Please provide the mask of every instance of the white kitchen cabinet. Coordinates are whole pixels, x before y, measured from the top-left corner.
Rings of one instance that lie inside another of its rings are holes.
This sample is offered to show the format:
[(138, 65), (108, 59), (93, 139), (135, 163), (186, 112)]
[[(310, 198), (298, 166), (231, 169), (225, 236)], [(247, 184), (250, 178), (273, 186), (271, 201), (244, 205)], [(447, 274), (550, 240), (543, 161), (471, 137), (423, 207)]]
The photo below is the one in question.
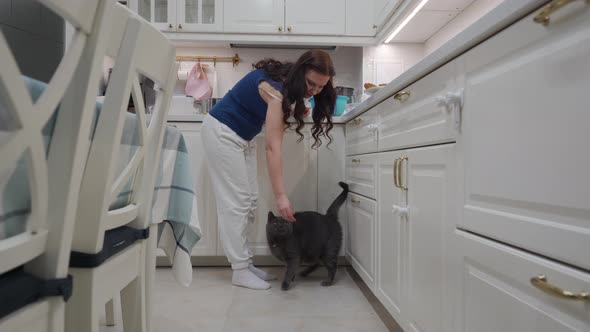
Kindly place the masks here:
[(402, 152), (389, 152), (378, 155), (378, 164), (379, 199), (378, 203), (379, 209), (377, 218), (376, 241), (377, 250), (376, 255), (377, 273), (375, 294), (388, 311), (400, 324), (403, 320), (402, 312), (403, 286), (403, 265), (406, 259), (404, 256), (407, 226), (399, 214), (393, 212), (394, 207), (407, 206), (407, 193), (394, 185), (394, 167), (402, 156)]
[(196, 191), (197, 203), (199, 217), (202, 233), (202, 237), (193, 249), (192, 256), (212, 256), (217, 255), (217, 215), (215, 199), (204, 157), (204, 151), (201, 136), (201, 123), (195, 123), (179, 122), (169, 124), (179, 129), (184, 137), (189, 155), (193, 172), (194, 187)]
[[(282, 147), (283, 153), (283, 178), (287, 195), (295, 211), (317, 211), (317, 201), (318, 189), (317, 185), (318, 175), (318, 165), (317, 150), (310, 148), (313, 143), (310, 131), (311, 125), (307, 124), (302, 131), (306, 137), (299, 143), (299, 137), (293, 130), (285, 133)], [(259, 192), (256, 219), (253, 225), (249, 225), (247, 237), (250, 249), (255, 255), (270, 255), (266, 235), (266, 227), (268, 212), (273, 211), (277, 213), (276, 205), (271, 183), (268, 174), (264, 138), (264, 132), (255, 138), (257, 146), (257, 165)], [(223, 250), (218, 253), (223, 254)]]
[(378, 181), (377, 174), (378, 156), (375, 154), (370, 154), (366, 155), (346, 157), (346, 180), (349, 185), (350, 191), (363, 195), (369, 198), (376, 199), (377, 195), (377, 185)]
[[(586, 300), (564, 299), (543, 291), (545, 285), (559, 287), (554, 292), (569, 291), (574, 295), (584, 292), (590, 295), (590, 274), (502, 244), (465, 232), (457, 231), (455, 239), (458, 243), (461, 266), (459, 270), (461, 287), (458, 291), (461, 302), (456, 306), (459, 311), (458, 326), (453, 330), (462, 332), (531, 331), (541, 332), (572, 331), (590, 331), (590, 297)], [(545, 282), (538, 276), (545, 275)]]
[(349, 242), (347, 248), (347, 256), (352, 266), (371, 290), (374, 290), (375, 284), (375, 228), (377, 212), (377, 205), (375, 201), (353, 193), (349, 193), (347, 203), (348, 227), (348, 236)]
[[(318, 203), (318, 213), (325, 213), (336, 197), (342, 192), (342, 188), (337, 183), (341, 181), (345, 181), (346, 177), (345, 164), (345, 142), (344, 125), (339, 124), (335, 124), (333, 129), (329, 132), (334, 141), (328, 146), (326, 140), (317, 151), (318, 163), (317, 197)], [(339, 209), (339, 221), (343, 229), (343, 243), (339, 256), (345, 256), (348, 241), (347, 236), (347, 220), (346, 203)]]
[[(448, 298), (445, 294), (448, 273), (445, 262), (447, 249), (446, 240), (451, 233), (454, 225), (453, 211), (454, 203), (453, 185), (455, 182), (453, 160), (454, 144), (407, 150), (404, 155), (407, 159), (400, 162), (401, 179), (400, 186), (407, 186), (407, 216), (404, 220), (406, 224), (406, 250), (405, 283), (408, 325), (410, 331), (433, 332), (444, 330), (443, 326), (449, 324), (445, 320), (452, 313), (449, 309)], [(403, 210), (397, 213), (404, 216)]]
[[(455, 141), (460, 125), (455, 126), (455, 120), (460, 121), (460, 100), (462, 93), (460, 89), (456, 87), (455, 80), (458, 74), (455, 62), (450, 62), (437, 70), (382, 102), (375, 107), (379, 114), (379, 151), (386, 151), (414, 146), (429, 145)], [(458, 109), (452, 109), (455, 105)]]
[(304, 0), (224, 0), (224, 32), (241, 33), (253, 33), (293, 35), (344, 35), (345, 29), (345, 7), (341, 0), (326, 0), (322, 1)]
[(391, 14), (399, 5), (403, 0), (374, 0), (373, 11), (374, 24), (380, 27)]
[(284, 0), (224, 0), (223, 18), (223, 31), (227, 33), (229, 32), (236, 33), (266, 33), (275, 34), (285, 32), (284, 25)]
[(129, 0), (129, 7), (140, 14), (143, 18), (149, 21), (162, 31), (167, 32), (221, 32), (222, 28), (223, 14), (222, 10), (223, 4), (223, 0)]
[(376, 35), (378, 26), (376, 24), (374, 18), (374, 12), (375, 0), (346, 0), (346, 25), (345, 32), (347, 36), (368, 36), (372, 37)]
[(459, 221), (459, 227), (584, 269), (590, 270), (589, 243), (590, 239), (590, 156), (588, 145), (590, 141), (590, 113), (588, 107), (590, 83), (590, 7), (584, 1), (568, 4), (552, 15), (550, 23), (544, 26), (533, 21), (536, 12), (499, 33), (471, 50), (458, 59), (464, 74), (465, 96), (463, 134), (461, 140), (465, 171), (460, 204), (463, 214)]
[(344, 35), (345, 31), (345, 24), (346, 12), (345, 3), (341, 0), (285, 0), (285, 24), (287, 33), (302, 35)]
[(353, 155), (373, 152), (377, 152), (378, 136), (378, 125), (379, 119), (377, 109), (372, 109), (347, 123), (345, 128), (346, 132), (346, 155)]

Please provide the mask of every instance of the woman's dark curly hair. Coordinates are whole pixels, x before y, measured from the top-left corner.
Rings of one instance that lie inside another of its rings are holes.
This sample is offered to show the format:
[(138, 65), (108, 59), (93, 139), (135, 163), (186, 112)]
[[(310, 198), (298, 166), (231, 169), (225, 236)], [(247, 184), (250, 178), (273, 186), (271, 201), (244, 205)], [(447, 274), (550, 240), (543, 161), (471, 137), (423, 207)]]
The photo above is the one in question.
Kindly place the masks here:
[[(323, 75), (330, 76), (329, 80), (320, 93), (314, 96), (315, 105), (312, 114), (314, 124), (312, 128), (312, 136), (314, 140), (313, 148), (317, 148), (322, 145), (321, 136), (326, 137), (328, 141), (328, 145), (332, 142), (332, 138), (329, 133), (333, 127), (332, 119), (332, 113), (335, 105), (336, 95), (333, 85), (332, 79), (335, 74), (334, 66), (330, 55), (326, 52), (319, 50), (310, 50), (301, 55), (295, 63), (285, 63), (269, 58), (260, 61), (254, 65), (255, 68), (262, 69), (269, 78), (276, 81), (283, 82), (282, 95), (283, 93), (282, 109), (284, 114), (283, 118), (286, 130), (295, 125), (295, 130), (302, 140), (305, 136), (300, 132), (304, 125), (303, 117), (305, 112), (304, 97), (306, 90), (306, 85), (305, 74), (311, 70)], [(293, 114), (296, 124), (290, 124), (288, 120), (291, 115), (291, 106), (294, 102), (295, 108)]]

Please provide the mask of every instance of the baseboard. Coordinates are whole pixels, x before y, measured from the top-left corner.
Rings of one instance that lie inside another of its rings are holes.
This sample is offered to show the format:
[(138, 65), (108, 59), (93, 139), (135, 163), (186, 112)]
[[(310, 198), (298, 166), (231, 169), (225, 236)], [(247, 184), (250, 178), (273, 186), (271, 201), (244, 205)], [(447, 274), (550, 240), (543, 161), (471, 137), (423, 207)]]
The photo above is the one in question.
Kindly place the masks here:
[[(196, 267), (203, 266), (230, 266), (229, 262), (225, 256), (191, 256), (191, 262), (192, 266)], [(280, 261), (273, 256), (267, 255), (262, 256), (254, 256), (254, 264), (261, 266), (282, 266), (285, 264)], [(159, 267), (170, 267), (171, 263), (166, 256), (157, 256), (156, 261), (156, 265)], [(350, 265), (344, 256), (340, 256), (338, 259), (338, 265), (343, 266), (348, 266)]]

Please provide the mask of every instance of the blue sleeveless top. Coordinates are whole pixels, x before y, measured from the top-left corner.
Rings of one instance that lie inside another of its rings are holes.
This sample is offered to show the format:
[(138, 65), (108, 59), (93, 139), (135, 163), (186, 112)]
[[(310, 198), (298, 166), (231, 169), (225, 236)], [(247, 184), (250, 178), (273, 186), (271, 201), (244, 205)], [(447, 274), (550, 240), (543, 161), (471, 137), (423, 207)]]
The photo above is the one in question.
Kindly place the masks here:
[(258, 88), (259, 83), (265, 81), (280, 92), (282, 88), (282, 83), (272, 80), (266, 75), (262, 69), (256, 69), (245, 76), (212, 108), (209, 114), (230, 128), (245, 140), (250, 141), (260, 132), (265, 121), (267, 109), (267, 104), (260, 95)]

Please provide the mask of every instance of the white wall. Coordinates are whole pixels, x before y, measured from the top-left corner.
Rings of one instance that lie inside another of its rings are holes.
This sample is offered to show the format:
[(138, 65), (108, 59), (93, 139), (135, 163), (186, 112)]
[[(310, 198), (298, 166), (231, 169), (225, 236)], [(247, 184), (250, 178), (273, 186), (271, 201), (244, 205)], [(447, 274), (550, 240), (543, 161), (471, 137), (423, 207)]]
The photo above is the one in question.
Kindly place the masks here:
[(375, 47), (363, 47), (363, 83), (370, 83), (377, 84), (388, 83), (422, 59), (424, 55), (424, 44), (399, 43), (394, 43), (390, 44), (385, 44)]
[[(252, 64), (266, 57), (271, 57), (281, 61), (295, 61), (305, 50), (273, 49), (261, 49), (239, 48), (234, 49), (221, 47), (215, 48), (197, 48), (177, 47), (177, 55), (225, 56), (232, 56), (237, 53), (241, 60), (238, 66), (234, 68), (231, 62), (218, 62), (214, 68), (212, 61), (201, 62), (210, 65), (206, 72), (211, 84), (214, 79), (213, 69), (215, 70), (217, 79), (217, 94), (212, 97), (222, 97), (240, 79), (245, 75), (252, 70)], [(361, 66), (363, 57), (362, 48), (358, 47), (339, 47), (333, 51), (328, 51), (331, 55), (335, 65), (336, 75), (334, 78), (335, 85), (341, 85), (355, 88), (356, 92), (360, 90), (362, 86), (362, 70)], [(184, 87), (186, 82), (183, 78), (177, 81), (175, 89), (175, 95), (184, 95)], [(180, 66), (180, 72), (190, 71), (195, 62), (183, 62)]]
[(460, 32), (472, 24), (484, 15), (504, 1), (505, 0), (476, 0), (467, 7), (457, 16), (427, 40), (425, 44), (425, 55), (429, 54), (451, 39)]

